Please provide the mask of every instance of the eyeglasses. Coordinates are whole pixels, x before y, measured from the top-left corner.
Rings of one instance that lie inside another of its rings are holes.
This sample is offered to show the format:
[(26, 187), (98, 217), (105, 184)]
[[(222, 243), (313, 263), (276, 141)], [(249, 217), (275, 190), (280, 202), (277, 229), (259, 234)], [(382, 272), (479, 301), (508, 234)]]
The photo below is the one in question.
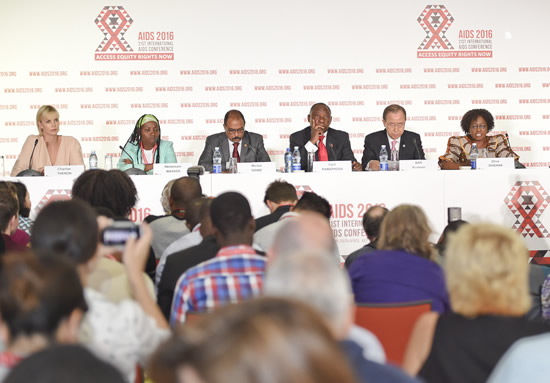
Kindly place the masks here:
[(238, 129), (228, 129), (228, 133), (231, 134), (239, 134), (244, 133), (245, 128), (240, 128)]
[(392, 129), (395, 128), (403, 128), (405, 125), (405, 123), (386, 123), (387, 127), (392, 128)]
[(487, 129), (487, 125), (473, 125), (472, 124), (471, 129), (478, 129), (483, 130)]

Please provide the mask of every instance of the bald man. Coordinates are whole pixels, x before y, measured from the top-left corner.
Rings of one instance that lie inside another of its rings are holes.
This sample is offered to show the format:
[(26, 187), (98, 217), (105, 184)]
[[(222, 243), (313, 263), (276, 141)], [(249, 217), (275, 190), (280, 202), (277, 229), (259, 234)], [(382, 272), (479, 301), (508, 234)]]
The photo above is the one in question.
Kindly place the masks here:
[(237, 157), (239, 162), (270, 162), (271, 160), (264, 147), (263, 137), (259, 134), (245, 131), (245, 119), (242, 113), (237, 110), (229, 110), (224, 117), (224, 132), (215, 134), (208, 136), (205, 143), (205, 147), (199, 159), (198, 165), (202, 166), (208, 171), (212, 171), (213, 164), (212, 161), (215, 148), (218, 147), (222, 156), (222, 171), (226, 171), (229, 160), (233, 157)]

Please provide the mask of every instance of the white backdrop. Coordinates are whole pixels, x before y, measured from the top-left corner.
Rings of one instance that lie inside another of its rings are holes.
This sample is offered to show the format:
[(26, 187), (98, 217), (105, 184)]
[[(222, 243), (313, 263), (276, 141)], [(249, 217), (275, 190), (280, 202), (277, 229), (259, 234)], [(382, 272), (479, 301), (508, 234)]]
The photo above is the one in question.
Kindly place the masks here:
[[(407, 128), (420, 133), (428, 159), (444, 153), (448, 136), (460, 132), (459, 119), (466, 110), (481, 107), (489, 109), (497, 118), (495, 131), (508, 131), (514, 148), (528, 167), (548, 167), (547, 152), (550, 148), (550, 53), (548, 46), (550, 5), (549, 1), (457, 0), (443, 2), (445, 9), (426, 10), (427, 2), (415, 0), (384, 2), (344, 0), (336, 2), (306, 0), (269, 2), (248, 0), (222, 1), (158, 0), (154, 2), (136, 1), (117, 2), (118, 17), (105, 17), (106, 25), (124, 26), (123, 30), (106, 34), (95, 22), (105, 6), (115, 5), (104, 0), (71, 1), (55, 0), (44, 2), (23, 0), (0, 2), (0, 29), (2, 33), (0, 72), (0, 156), (4, 156), (6, 171), (10, 170), (27, 135), (36, 133), (34, 118), (39, 105), (54, 104), (60, 111), (63, 133), (80, 139), (86, 158), (94, 148), (102, 159), (108, 153), (118, 157), (118, 146), (126, 141), (138, 116), (150, 112), (160, 118), (163, 138), (173, 141), (179, 162), (197, 162), (206, 136), (221, 130), (222, 117), (229, 108), (241, 109), (247, 120), (247, 129), (264, 134), (267, 151), (280, 166), (290, 133), (307, 126), (305, 119), (312, 102), (327, 102), (333, 110), (333, 127), (349, 131), (356, 156), (360, 161), (364, 135), (381, 128), (381, 115), (386, 104), (402, 103), (409, 113)], [(417, 19), (431, 11), (423, 26)], [(107, 52), (96, 52), (107, 45)]]

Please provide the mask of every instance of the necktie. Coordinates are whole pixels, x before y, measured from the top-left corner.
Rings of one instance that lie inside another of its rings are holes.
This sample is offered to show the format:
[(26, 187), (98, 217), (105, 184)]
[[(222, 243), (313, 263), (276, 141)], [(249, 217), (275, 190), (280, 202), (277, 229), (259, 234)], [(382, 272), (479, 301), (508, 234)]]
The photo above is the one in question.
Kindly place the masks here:
[(392, 151), (395, 150), (397, 150), (396, 146), (397, 142), (398, 141), (394, 140), (392, 142)]
[(237, 158), (237, 162), (240, 162), (240, 158), (238, 150), (238, 147), (239, 143), (233, 143), (234, 148), (233, 151), (232, 156), (233, 158)]
[(323, 144), (323, 139), (326, 137), (323, 135), (319, 137), (318, 152), (319, 152), (318, 155), (319, 161), (328, 161), (328, 156), (327, 149), (324, 143)]

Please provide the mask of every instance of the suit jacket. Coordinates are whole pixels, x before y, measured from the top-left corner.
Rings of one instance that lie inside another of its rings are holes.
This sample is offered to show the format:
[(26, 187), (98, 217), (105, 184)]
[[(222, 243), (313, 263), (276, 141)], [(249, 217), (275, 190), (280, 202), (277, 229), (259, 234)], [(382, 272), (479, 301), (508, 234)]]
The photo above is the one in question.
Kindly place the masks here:
[[(386, 129), (369, 134), (365, 138), (363, 155), (361, 163), (364, 170), (370, 160), (379, 160), (379, 154), (381, 149), (381, 145), (386, 145), (388, 152), (388, 157), (390, 154), (391, 146), (389, 142)], [(425, 160), (425, 155), (422, 146), (420, 135), (416, 133), (405, 130), (401, 138), (399, 152), (399, 159), (403, 160), (420, 159)]]
[[(229, 151), (228, 139), (225, 132), (218, 133), (208, 136), (205, 143), (205, 147), (199, 159), (198, 164), (203, 166), (208, 171), (212, 171), (212, 161), (214, 149), (215, 147), (219, 147), (222, 155), (222, 171), (226, 169), (226, 164), (229, 160), (232, 154)], [(270, 162), (271, 160), (264, 147), (263, 137), (259, 134), (245, 131), (241, 144), (240, 162)]]
[[(336, 161), (345, 160), (356, 161), (351, 146), (348, 133), (340, 130), (329, 128), (327, 138), (325, 145), (327, 149), (328, 157), (329, 161)], [(304, 171), (307, 167), (307, 151), (304, 147), (311, 138), (311, 127), (309, 126), (304, 129), (290, 135), (290, 145), (291, 153), (296, 145), (299, 147), (301, 158), (301, 166)], [(318, 161), (318, 156), (319, 150), (315, 154), (315, 160)]]
[(199, 244), (179, 252), (174, 253), (167, 257), (165, 266), (161, 276), (157, 292), (157, 302), (164, 316), (169, 320), (172, 302), (175, 288), (180, 277), (184, 273), (189, 269), (199, 264), (215, 257), (220, 248), (216, 242), (215, 238), (211, 236), (203, 239), (203, 241)]
[[(124, 164), (123, 159), (132, 159), (134, 163), (135, 167), (144, 171), (145, 166), (142, 153), (140, 146), (128, 142), (124, 148), (127, 153), (122, 152), (121, 156), (116, 167), (123, 171), (132, 168), (132, 164)], [(177, 163), (176, 156), (173, 147), (173, 143), (170, 141), (161, 140), (159, 147), (159, 163)], [(154, 170), (150, 169), (146, 174), (153, 174)], [(154, 160), (155, 162), (157, 154), (155, 151)], [(131, 155), (133, 157), (131, 158), (127, 155)]]
[(266, 226), (278, 221), (281, 216), (286, 213), (290, 211), (291, 207), (290, 205), (284, 205), (286, 206), (281, 206), (276, 209), (273, 213), (260, 217), (255, 220), (256, 225), (255, 232), (256, 232)]

